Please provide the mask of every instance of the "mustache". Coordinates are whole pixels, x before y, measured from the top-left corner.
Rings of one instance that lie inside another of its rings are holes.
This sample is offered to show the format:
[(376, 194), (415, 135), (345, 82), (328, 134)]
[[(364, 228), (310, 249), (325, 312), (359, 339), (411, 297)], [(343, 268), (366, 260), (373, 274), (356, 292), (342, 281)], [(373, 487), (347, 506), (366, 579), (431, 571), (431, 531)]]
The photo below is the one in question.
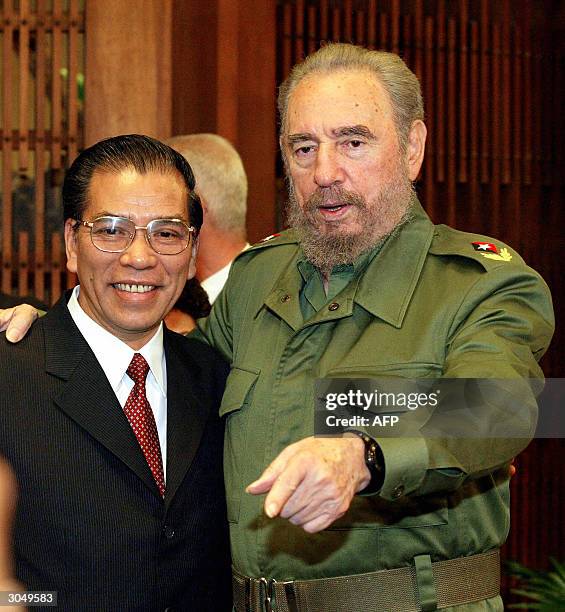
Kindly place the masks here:
[(350, 205), (362, 209), (367, 207), (367, 203), (364, 198), (357, 194), (340, 187), (334, 186), (330, 188), (318, 188), (307, 200), (304, 207), (306, 211), (311, 212), (322, 206)]

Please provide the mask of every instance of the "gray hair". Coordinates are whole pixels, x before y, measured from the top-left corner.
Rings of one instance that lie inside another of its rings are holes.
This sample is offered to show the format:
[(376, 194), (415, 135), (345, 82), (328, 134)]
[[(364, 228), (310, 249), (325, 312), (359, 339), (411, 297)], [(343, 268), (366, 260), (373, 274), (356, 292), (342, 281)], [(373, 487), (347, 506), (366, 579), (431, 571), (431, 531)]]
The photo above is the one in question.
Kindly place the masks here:
[(287, 114), (290, 95), (302, 79), (314, 73), (331, 73), (340, 71), (359, 70), (372, 72), (389, 95), (400, 147), (404, 150), (407, 144), (409, 132), (413, 122), (418, 119), (423, 120), (424, 110), (420, 84), (416, 76), (398, 55), (383, 51), (376, 51), (345, 43), (329, 43), (310, 55), (301, 63), (295, 65), (290, 74), (279, 88), (278, 105), (281, 121), (281, 135), (287, 134)]
[(220, 230), (237, 233), (244, 238), (246, 234), (246, 215), (248, 184), (246, 175), (241, 158), (233, 146), (224, 138), (216, 134), (207, 133), (177, 136), (167, 139), (167, 144), (183, 155), (188, 161), (193, 170), (196, 180), (196, 190), (207, 206), (207, 221)]

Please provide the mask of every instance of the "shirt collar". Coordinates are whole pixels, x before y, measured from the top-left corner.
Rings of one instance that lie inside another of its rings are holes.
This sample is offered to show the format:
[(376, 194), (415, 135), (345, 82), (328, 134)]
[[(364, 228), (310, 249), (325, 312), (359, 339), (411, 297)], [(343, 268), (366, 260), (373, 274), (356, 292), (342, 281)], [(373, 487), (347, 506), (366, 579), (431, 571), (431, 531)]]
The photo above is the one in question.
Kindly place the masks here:
[(72, 317), (79, 330), (94, 353), (114, 391), (116, 391), (126, 372), (135, 352), (141, 353), (146, 360), (162, 394), (166, 397), (166, 381), (164, 375), (163, 324), (161, 323), (157, 331), (149, 341), (139, 350), (135, 351), (122, 341), (98, 324), (83, 310), (78, 301), (81, 286), (75, 286), (67, 306)]
[[(331, 275), (336, 274), (350, 274), (352, 278), (356, 276), (366, 268), (382, 247), (382, 243), (362, 254), (351, 264), (342, 264), (335, 266), (332, 270)], [(304, 282), (308, 282), (314, 274), (319, 274), (318, 270), (311, 262), (307, 260), (302, 251), (300, 249), (300, 254), (296, 264)]]

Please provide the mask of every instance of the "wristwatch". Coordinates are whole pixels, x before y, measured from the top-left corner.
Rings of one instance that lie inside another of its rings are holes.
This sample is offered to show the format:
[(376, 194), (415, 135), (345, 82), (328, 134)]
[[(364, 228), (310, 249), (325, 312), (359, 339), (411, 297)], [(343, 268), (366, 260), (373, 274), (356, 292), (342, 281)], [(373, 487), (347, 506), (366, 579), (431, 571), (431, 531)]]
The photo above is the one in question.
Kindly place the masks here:
[(351, 430), (348, 432), (354, 434), (361, 438), (364, 443), (365, 449), (365, 453), (364, 457), (366, 466), (370, 473), (371, 479), (368, 485), (358, 493), (365, 494), (377, 493), (382, 487), (384, 480), (385, 472), (384, 457), (381, 448), (375, 440), (363, 432)]

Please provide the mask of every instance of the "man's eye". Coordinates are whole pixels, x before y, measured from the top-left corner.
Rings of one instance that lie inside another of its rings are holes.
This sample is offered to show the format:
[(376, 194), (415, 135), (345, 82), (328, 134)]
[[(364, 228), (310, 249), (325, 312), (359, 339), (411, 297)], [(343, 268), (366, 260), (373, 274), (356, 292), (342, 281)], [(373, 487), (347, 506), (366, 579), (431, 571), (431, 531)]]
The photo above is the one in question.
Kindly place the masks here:
[(106, 227), (94, 228), (94, 234), (102, 237), (106, 237), (119, 236), (127, 235), (127, 232), (122, 229), (118, 227), (114, 227), (108, 226), (110, 227)]
[(313, 151), (315, 146), (311, 145), (305, 145), (295, 149), (294, 154), (300, 157), (306, 156), (310, 155)]
[(353, 149), (359, 148), (366, 143), (360, 140), (351, 140), (346, 144), (348, 144), (350, 148), (355, 148)]
[(180, 238), (181, 236), (179, 232), (175, 230), (167, 230), (163, 229), (158, 231), (153, 234), (153, 238), (154, 237), (161, 240), (172, 240)]

